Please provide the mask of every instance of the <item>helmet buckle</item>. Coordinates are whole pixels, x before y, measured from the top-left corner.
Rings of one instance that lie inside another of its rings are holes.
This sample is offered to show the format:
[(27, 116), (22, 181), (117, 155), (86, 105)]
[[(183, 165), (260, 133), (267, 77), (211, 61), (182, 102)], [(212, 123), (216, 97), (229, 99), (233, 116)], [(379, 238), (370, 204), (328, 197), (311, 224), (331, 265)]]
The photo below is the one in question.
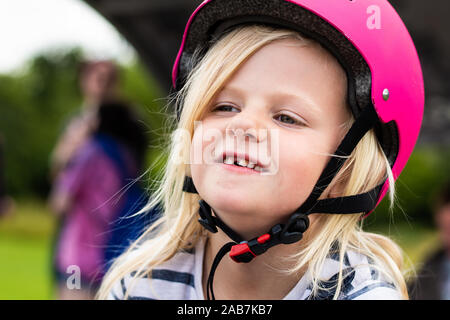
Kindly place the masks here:
[(285, 244), (288, 244), (296, 242), (302, 239), (304, 233), (309, 226), (309, 219), (307, 215), (300, 213), (294, 213), (290, 218), (286, 225), (284, 227), (279, 236), (280, 241)]

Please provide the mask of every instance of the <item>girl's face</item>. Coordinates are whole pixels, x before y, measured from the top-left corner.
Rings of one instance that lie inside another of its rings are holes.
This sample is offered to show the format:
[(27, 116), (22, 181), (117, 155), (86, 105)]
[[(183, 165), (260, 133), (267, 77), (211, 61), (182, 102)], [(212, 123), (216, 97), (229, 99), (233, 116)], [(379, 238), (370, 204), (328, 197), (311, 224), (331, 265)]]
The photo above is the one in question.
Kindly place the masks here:
[[(350, 118), (345, 104), (347, 85), (345, 73), (336, 60), (320, 46), (301, 47), (297, 40), (280, 40), (263, 47), (247, 60), (218, 93), (205, 111), (194, 132), (191, 151), (191, 174), (199, 194), (215, 211), (220, 218), (242, 236), (253, 237), (265, 232), (273, 225), (282, 222), (307, 199), (329, 159), (329, 155), (335, 151), (345, 133), (343, 126)], [(247, 164), (247, 169), (234, 163)]]

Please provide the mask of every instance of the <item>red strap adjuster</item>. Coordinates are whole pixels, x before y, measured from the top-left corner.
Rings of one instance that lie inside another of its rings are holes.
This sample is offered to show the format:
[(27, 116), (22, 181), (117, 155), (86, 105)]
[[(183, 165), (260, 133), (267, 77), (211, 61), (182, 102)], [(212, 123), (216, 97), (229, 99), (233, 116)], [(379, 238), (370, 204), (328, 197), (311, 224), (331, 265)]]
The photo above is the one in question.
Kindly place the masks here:
[[(271, 234), (265, 234), (261, 236), (248, 242), (243, 242), (239, 244), (235, 245), (231, 247), (230, 256), (235, 262), (242, 262), (247, 263), (251, 261), (255, 257), (260, 253), (257, 252), (262, 250), (261, 246), (271, 239)], [(254, 253), (252, 249), (256, 251)]]
[(246, 263), (251, 261), (256, 255), (251, 251), (249, 246), (247, 242), (243, 243), (241, 243), (237, 245), (232, 246), (230, 253), (230, 257), (236, 262), (242, 262)]
[(269, 240), (270, 240), (271, 237), (269, 233), (268, 235), (267, 233), (257, 238), (257, 241), (259, 244), (263, 244)]

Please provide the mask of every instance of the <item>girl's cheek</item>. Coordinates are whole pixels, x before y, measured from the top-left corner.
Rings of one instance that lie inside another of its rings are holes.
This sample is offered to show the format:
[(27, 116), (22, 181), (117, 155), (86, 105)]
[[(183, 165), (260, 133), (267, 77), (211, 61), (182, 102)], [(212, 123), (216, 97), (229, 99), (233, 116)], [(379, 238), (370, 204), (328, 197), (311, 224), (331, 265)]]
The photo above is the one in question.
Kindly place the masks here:
[(205, 140), (205, 135), (204, 133), (205, 131), (202, 126), (200, 126), (194, 131), (194, 135), (193, 135), (190, 153), (190, 158), (191, 164), (197, 165), (201, 165), (204, 164), (205, 160), (205, 150), (207, 150), (209, 143), (209, 142)]
[(189, 162), (190, 172), (191, 176), (196, 186), (198, 187), (202, 184), (203, 178), (201, 173), (202, 157), (203, 149), (202, 140), (202, 136), (197, 129), (194, 133), (191, 144), (190, 155), (190, 164)]
[(306, 193), (313, 188), (316, 181), (319, 177), (325, 160), (325, 156), (318, 154), (313, 150), (314, 146), (306, 139), (299, 139), (295, 140), (291, 138), (290, 140), (283, 139), (280, 144), (279, 161), (279, 172), (283, 175), (283, 179), (286, 183), (285, 188), (288, 190), (292, 188), (303, 194)]
[(190, 155), (190, 163), (191, 165), (196, 164), (200, 164), (201, 162), (202, 148), (203, 150), (201, 138), (198, 132), (198, 130), (197, 129), (194, 133), (191, 144)]
[(211, 130), (201, 125), (195, 129), (191, 144), (190, 155), (190, 167), (191, 175), (195, 183), (200, 189), (203, 184), (207, 170), (206, 171), (208, 165), (214, 164), (216, 160), (214, 151), (216, 150), (217, 140), (217, 130)]
[(216, 150), (220, 150), (220, 147), (223, 142), (224, 136), (223, 132), (213, 123), (203, 121), (198, 124), (194, 132), (193, 141), (191, 149), (191, 159), (192, 163), (199, 164), (214, 164), (216, 160), (217, 155)]

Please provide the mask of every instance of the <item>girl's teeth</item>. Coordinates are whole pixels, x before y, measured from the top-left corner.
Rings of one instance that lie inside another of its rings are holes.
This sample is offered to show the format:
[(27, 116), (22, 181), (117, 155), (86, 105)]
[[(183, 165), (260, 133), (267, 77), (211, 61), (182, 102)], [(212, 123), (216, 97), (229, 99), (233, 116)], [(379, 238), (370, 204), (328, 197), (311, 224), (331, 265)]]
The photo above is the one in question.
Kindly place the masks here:
[(236, 164), (240, 166), (245, 167), (256, 170), (257, 171), (262, 171), (262, 168), (254, 163), (248, 161), (244, 159), (240, 159), (236, 161), (235, 160), (233, 156), (229, 156), (231, 157), (226, 157), (224, 161), (224, 164), (228, 164), (231, 165)]
[(225, 164), (230, 164), (230, 165), (234, 164), (234, 157), (227, 157), (224, 161)]
[(240, 159), (238, 162), (238, 165), (245, 167), (247, 167), (248, 161), (244, 159)]

